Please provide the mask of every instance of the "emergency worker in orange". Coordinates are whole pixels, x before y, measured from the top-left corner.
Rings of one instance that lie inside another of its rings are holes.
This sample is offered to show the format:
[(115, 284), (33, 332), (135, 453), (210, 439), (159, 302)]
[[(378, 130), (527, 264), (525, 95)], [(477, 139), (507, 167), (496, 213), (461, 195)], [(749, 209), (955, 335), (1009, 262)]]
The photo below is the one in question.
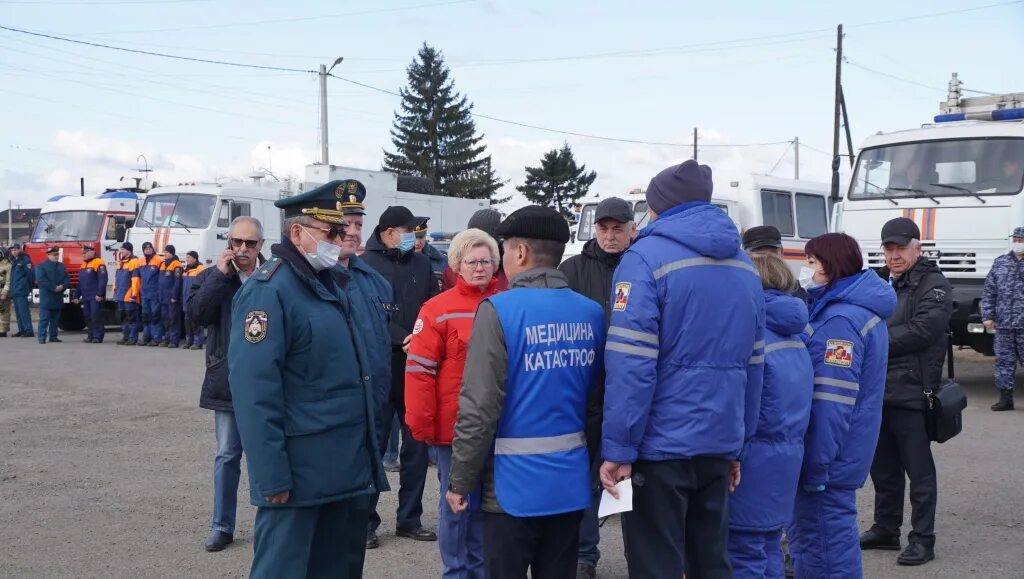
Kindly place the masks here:
[(108, 280), (107, 268), (103, 260), (98, 257), (93, 246), (89, 245), (83, 245), (83, 262), (79, 271), (79, 275), (76, 298), (81, 304), (87, 327), (87, 334), (82, 342), (89, 343), (102, 343), (105, 333), (103, 318), (102, 304), (105, 300)]
[(118, 260), (116, 266), (114, 287), (113, 291), (114, 299), (118, 306), (122, 331), (122, 338), (116, 344), (123, 345), (136, 345), (138, 337), (138, 321), (141, 297), (140, 261), (133, 253), (133, 245), (129, 242), (123, 242), (118, 252)]
[(447, 489), (452, 453), (452, 443), (467, 349), (477, 307), (485, 299), (497, 293), (497, 279), (495, 273), (499, 257), (497, 243), (491, 236), (479, 229), (467, 229), (455, 236), (450, 245), (448, 256), (449, 267), (459, 274), (456, 286), (428, 300), (421, 309), (413, 330), (405, 371), (405, 392), (406, 420), (412, 437), (435, 447), (437, 454), (437, 469), (440, 486), (438, 539), (444, 579), (483, 579), (483, 520), (478, 490), (468, 496), (470, 506), (466, 513), (458, 515), (452, 511), (443, 493)]

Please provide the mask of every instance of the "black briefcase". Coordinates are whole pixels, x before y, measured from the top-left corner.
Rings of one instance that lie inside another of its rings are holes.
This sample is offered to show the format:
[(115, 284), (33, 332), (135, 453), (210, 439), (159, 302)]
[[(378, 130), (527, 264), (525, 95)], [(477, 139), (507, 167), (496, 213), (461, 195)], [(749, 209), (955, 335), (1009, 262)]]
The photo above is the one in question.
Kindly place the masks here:
[(924, 392), (926, 400), (926, 424), (929, 437), (932, 441), (943, 443), (953, 438), (961, 432), (963, 425), (962, 411), (967, 407), (967, 399), (965, 390), (954, 378), (954, 370), (952, 336), (947, 336), (948, 346), (947, 356), (948, 368), (948, 380), (944, 381), (935, 391), (928, 390)]

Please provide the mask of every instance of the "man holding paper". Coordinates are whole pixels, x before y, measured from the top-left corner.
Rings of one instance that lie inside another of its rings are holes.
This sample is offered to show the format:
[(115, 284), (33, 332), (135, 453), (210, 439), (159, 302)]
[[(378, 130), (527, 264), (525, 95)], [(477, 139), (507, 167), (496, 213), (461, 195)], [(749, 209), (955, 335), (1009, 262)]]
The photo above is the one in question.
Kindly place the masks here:
[(633, 579), (657, 579), (687, 575), (704, 579), (731, 579), (732, 571), (727, 551), (728, 495), (739, 484), (741, 452), (756, 428), (762, 389), (764, 358), (765, 305), (760, 279), (742, 248), (736, 227), (726, 214), (709, 203), (712, 192), (711, 169), (690, 160), (662, 171), (651, 181), (646, 193), (651, 221), (623, 257), (614, 277), (612, 317), (606, 347), (606, 370), (601, 477), (603, 486), (615, 496), (618, 482), (631, 477), (633, 510), (624, 514), (622, 523), (629, 576)]
[(467, 510), (467, 497), (482, 481), (481, 508), (484, 513), (484, 566), (487, 579), (525, 579), (529, 570), (532, 579), (562, 579), (575, 576), (580, 520), (591, 501), (589, 462), (585, 434), (587, 399), (602, 364), (605, 327), (602, 306), (570, 290), (566, 276), (556, 269), (571, 234), (565, 220), (553, 209), (529, 205), (511, 214), (495, 232), (504, 240), (503, 268), (509, 277), (509, 290), (487, 298), (478, 306), (469, 343), (452, 446), (452, 462), (446, 498), (453, 512), (460, 514)]

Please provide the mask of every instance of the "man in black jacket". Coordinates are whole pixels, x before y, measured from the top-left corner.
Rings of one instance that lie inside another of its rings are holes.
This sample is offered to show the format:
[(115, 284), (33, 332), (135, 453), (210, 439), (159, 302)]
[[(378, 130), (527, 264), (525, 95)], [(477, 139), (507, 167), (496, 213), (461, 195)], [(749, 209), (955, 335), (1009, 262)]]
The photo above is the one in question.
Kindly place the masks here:
[[(610, 321), (612, 282), (614, 272), (623, 254), (629, 246), (636, 234), (633, 211), (629, 203), (622, 199), (613, 197), (601, 200), (595, 211), (595, 237), (585, 244), (581, 254), (570, 258), (561, 264), (558, 269), (567, 277), (570, 288), (600, 304), (604, 308), (606, 329)], [(594, 579), (600, 555), (598, 546), (600, 538), (597, 513), (601, 488), (596, 474), (601, 462), (600, 445), (604, 387), (602, 374), (588, 401), (587, 428), (588, 449), (594, 463), (593, 468), (595, 488), (594, 501), (584, 513), (580, 528), (578, 555), (577, 579)]]
[(948, 328), (952, 310), (951, 286), (936, 264), (921, 256), (920, 230), (911, 219), (897, 218), (885, 223), (881, 233), (887, 265), (878, 274), (892, 283), (898, 298), (896, 309), (887, 321), (889, 336), (889, 360), (880, 434), (870, 474), (876, 493), (873, 527), (861, 536), (861, 549), (899, 550), (904, 501), (905, 477), (909, 477), (912, 527), (906, 548), (896, 560), (902, 565), (920, 565), (934, 559), (934, 527), (937, 499), (937, 477), (925, 421), (925, 391), (937, 389), (941, 381), (947, 343)]
[[(416, 324), (420, 309), (425, 302), (440, 292), (428, 256), (415, 251), (415, 229), (425, 226), (427, 218), (414, 216), (410, 210), (401, 206), (390, 206), (382, 214), (378, 224), (366, 244), (366, 250), (361, 257), (364, 262), (384, 277), (392, 285), (396, 311), (392, 311), (389, 332), (392, 346), (390, 395), (379, 422), (386, 433), (396, 413), (402, 425), (400, 457), (400, 482), (396, 529), (396, 535), (420, 541), (437, 541), (436, 533), (423, 527), (421, 523), (422, 501), (428, 466), (428, 445), (412, 438), (405, 423), (404, 386), (407, 347), (413, 333), (417, 331)], [(372, 501), (367, 537), (367, 547), (374, 548), (378, 542), (376, 531), (382, 521), (376, 510), (377, 496)]]
[(200, 407), (214, 411), (215, 434), (217, 447), (214, 468), (214, 496), (211, 532), (205, 544), (206, 550), (212, 552), (220, 551), (233, 541), (236, 513), (242, 446), (234, 414), (228, 378), (227, 352), (231, 325), (230, 318), (232, 299), (263, 259), (260, 253), (263, 243), (262, 225), (257, 219), (250, 217), (238, 217), (232, 222), (228, 236), (228, 248), (221, 252), (214, 267), (205, 269), (195, 278), (186, 303), (188, 315), (197, 326), (209, 326), (206, 349), (206, 371), (201, 392)]

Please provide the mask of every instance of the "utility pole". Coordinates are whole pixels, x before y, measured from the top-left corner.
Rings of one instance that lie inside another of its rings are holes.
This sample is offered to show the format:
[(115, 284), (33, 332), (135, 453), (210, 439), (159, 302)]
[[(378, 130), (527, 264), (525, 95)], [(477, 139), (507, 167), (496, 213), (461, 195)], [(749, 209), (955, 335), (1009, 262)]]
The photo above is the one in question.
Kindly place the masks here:
[(794, 179), (799, 179), (800, 166), (799, 145), (799, 136), (794, 137), (793, 143), (794, 149)]
[(839, 169), (840, 161), (839, 154), (840, 132), (840, 122), (842, 103), (842, 84), (841, 86), (843, 26), (839, 24), (837, 30), (836, 59), (835, 86), (834, 121), (833, 156), (832, 167), (831, 194), (832, 202), (837, 202), (839, 198)]
[(8, 207), (8, 236), (7, 247), (10, 248), (13, 244), (13, 227), (12, 218), (13, 212), (12, 205), (12, 201), (9, 200)]
[(80, 177), (80, 196), (83, 197), (85, 196), (85, 188), (84, 177)]
[(695, 127), (693, 130), (693, 160), (697, 162), (698, 156), (698, 128)]
[(325, 165), (329, 165), (328, 143), (328, 125), (327, 102), (327, 88), (326, 79), (332, 69), (343, 61), (344, 57), (338, 57), (334, 62), (329, 69), (323, 63), (319, 67), (320, 97), (321, 108), (320, 109), (320, 128), (321, 150), (321, 164)]

